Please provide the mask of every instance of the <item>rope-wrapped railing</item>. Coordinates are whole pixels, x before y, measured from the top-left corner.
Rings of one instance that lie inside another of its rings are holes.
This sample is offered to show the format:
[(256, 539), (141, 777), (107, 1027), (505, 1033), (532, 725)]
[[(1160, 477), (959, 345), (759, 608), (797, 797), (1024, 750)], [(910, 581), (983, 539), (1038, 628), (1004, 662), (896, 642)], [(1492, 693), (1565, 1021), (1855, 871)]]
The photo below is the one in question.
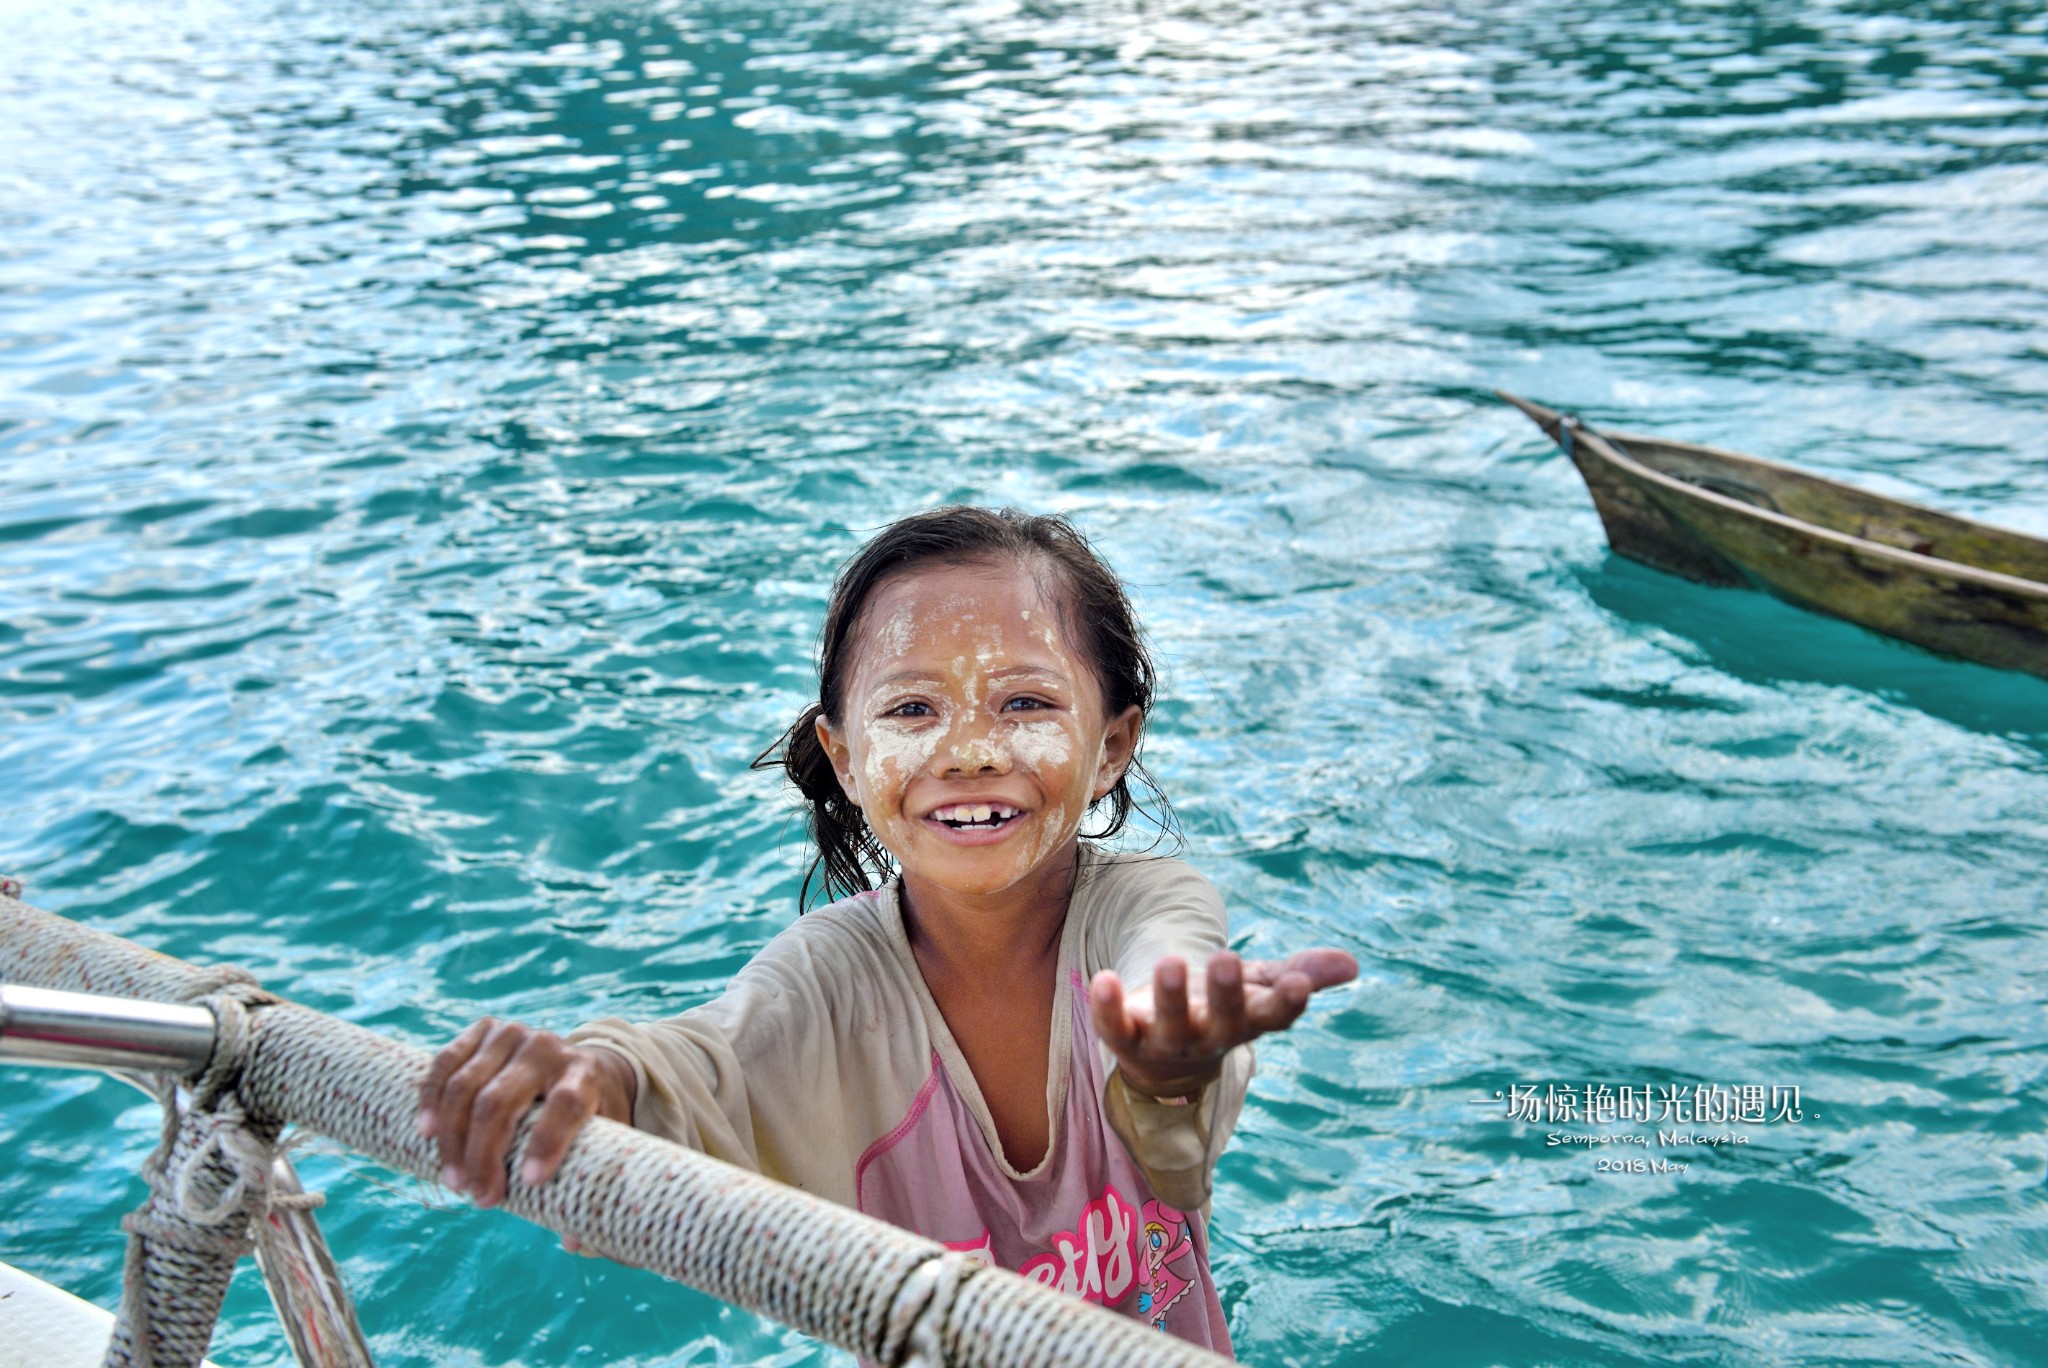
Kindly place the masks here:
[[(985, 1267), (930, 1240), (622, 1125), (597, 1119), (581, 1134), (554, 1180), (535, 1188), (513, 1181), (503, 1207), (616, 1261), (653, 1271), (852, 1351), (871, 1363), (929, 1368), (1027, 1368), (1107, 1364), (1144, 1368), (1198, 1368), (1225, 1362), (1205, 1350), (1011, 1273)], [(415, 1130), (418, 1089), (428, 1065), (427, 1053), (287, 1001), (267, 1000), (244, 991), (235, 1092), (243, 1113), (327, 1136), (399, 1172), (433, 1180), (441, 1167), (432, 1143)], [(199, 967), (28, 906), (0, 891), (0, 982), (169, 1002), (193, 1002), (248, 979), (238, 971)], [(523, 1123), (509, 1164), (519, 1173), (531, 1122)]]

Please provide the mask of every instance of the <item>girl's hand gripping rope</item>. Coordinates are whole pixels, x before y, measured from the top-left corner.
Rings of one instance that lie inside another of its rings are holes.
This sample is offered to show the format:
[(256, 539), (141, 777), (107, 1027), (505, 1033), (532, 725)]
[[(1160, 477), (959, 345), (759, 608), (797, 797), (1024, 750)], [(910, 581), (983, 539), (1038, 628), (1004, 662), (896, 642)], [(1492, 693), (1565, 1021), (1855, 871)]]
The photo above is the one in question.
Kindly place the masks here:
[(1343, 950), (1317, 949), (1298, 953), (1280, 961), (1242, 961), (1234, 952), (1222, 951), (1209, 959), (1202, 982), (1191, 984), (1186, 963), (1174, 955), (1159, 960), (1151, 985), (1126, 993), (1118, 974), (1107, 969), (1095, 975), (1091, 987), (1091, 1007), (1096, 1033), (1117, 1057), (1119, 1073), (1134, 1091), (1157, 1098), (1192, 1098), (1219, 1074), (1224, 1056), (1232, 1048), (1293, 1025), (1315, 991), (1351, 981), (1357, 974), (1356, 960)]
[(485, 1018), (471, 1025), (435, 1057), (421, 1086), (419, 1133), (439, 1141), (443, 1185), (472, 1196), (481, 1208), (502, 1202), (508, 1187), (507, 1160), (519, 1121), (538, 1103), (540, 1109), (519, 1177), (527, 1187), (547, 1182), (559, 1167), (576, 1135), (593, 1115), (631, 1124), (635, 1086), (631, 1065), (608, 1050), (574, 1048), (558, 1036), (516, 1023)]

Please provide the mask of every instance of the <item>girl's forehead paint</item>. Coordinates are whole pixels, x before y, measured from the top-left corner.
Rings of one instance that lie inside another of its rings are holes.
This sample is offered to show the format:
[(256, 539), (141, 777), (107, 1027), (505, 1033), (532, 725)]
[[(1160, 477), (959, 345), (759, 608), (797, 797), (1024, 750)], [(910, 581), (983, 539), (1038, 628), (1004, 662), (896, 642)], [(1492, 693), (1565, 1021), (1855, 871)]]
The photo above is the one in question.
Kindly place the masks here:
[[(1001, 613), (982, 616), (987, 605), (979, 595), (952, 593), (937, 601), (915, 599), (895, 604), (868, 640), (870, 651), (860, 673), (869, 673), (914, 656), (921, 644), (936, 645), (950, 634), (956, 643), (964, 633), (971, 654), (956, 654), (948, 661), (946, 672), (973, 701), (980, 700), (991, 667), (1007, 671), (1020, 662), (1003, 659), (1010, 646)], [(1051, 615), (1020, 607), (1014, 610), (1027, 642), (1044, 649), (1052, 672), (1074, 681), (1081, 673)], [(931, 679), (917, 682), (928, 686), (942, 681)], [(877, 685), (866, 691), (870, 696), (884, 685)], [(892, 675), (894, 684), (907, 682)]]
[(875, 636), (875, 644), (883, 657), (899, 657), (907, 653), (915, 643), (917, 632), (916, 614), (910, 605), (901, 605), (878, 630)]

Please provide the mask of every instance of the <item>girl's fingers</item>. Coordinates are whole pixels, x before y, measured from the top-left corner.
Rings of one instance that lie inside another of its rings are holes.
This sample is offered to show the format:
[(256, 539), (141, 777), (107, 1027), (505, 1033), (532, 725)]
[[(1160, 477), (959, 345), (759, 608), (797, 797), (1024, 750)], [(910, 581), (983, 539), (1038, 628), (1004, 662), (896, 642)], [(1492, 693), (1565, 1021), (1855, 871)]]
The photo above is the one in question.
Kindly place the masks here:
[(1213, 1050), (1222, 1053), (1247, 1039), (1246, 1001), (1244, 987), (1244, 967), (1238, 956), (1227, 950), (1210, 958), (1206, 973), (1207, 1037)]
[(1139, 1042), (1140, 1032), (1127, 1007), (1120, 978), (1113, 970), (1102, 970), (1095, 975), (1090, 985), (1091, 1013), (1098, 1038), (1113, 1051), (1126, 1051), (1135, 1049)]
[(444, 1167), (441, 1180), (458, 1191), (466, 1189), (477, 1176), (466, 1164), (476, 1104), (484, 1089), (494, 1080), (518, 1048), (524, 1029), (510, 1023), (493, 1023), (469, 1058), (447, 1078), (440, 1089), (436, 1134)]
[(529, 1188), (549, 1181), (559, 1168), (576, 1136), (597, 1110), (596, 1088), (582, 1083), (575, 1072), (570, 1072), (548, 1090), (527, 1145), (526, 1155), (521, 1167), (520, 1181)]
[(1296, 953), (1283, 960), (1249, 962), (1246, 966), (1247, 981), (1271, 986), (1287, 974), (1298, 974), (1307, 980), (1312, 991), (1332, 987), (1350, 981), (1357, 976), (1357, 960), (1347, 952), (1331, 948), (1319, 948)]
[(455, 1072), (468, 1062), (495, 1024), (491, 1018), (484, 1018), (469, 1026), (435, 1056), (421, 1085), (417, 1126), (422, 1136), (433, 1137), (439, 1120), (438, 1112), (446, 1083)]
[(519, 1123), (548, 1085), (547, 1071), (533, 1059), (530, 1044), (478, 1093), (472, 1112), (463, 1167), (469, 1176), (471, 1194), (479, 1207), (493, 1207), (503, 1200), (507, 1187), (506, 1161)]
[(1153, 1018), (1148, 1041), (1156, 1054), (1177, 1054), (1185, 1051), (1194, 1032), (1190, 1021), (1186, 963), (1177, 956), (1165, 956), (1155, 967), (1153, 981)]
[(1354, 956), (1342, 950), (1331, 948), (1318, 948), (1299, 952), (1290, 956), (1277, 967), (1281, 973), (1298, 973), (1307, 979), (1312, 990), (1320, 990), (1351, 981), (1357, 977), (1358, 965)]
[(1318, 948), (1296, 953), (1283, 960), (1247, 962), (1244, 967), (1246, 983), (1271, 989), (1289, 977), (1299, 979), (1309, 993), (1349, 982), (1356, 978), (1358, 968), (1356, 959), (1347, 952), (1332, 948)]
[(1246, 962), (1227, 949), (1212, 955), (1200, 982), (1191, 984), (1186, 961), (1174, 955), (1160, 958), (1148, 989), (1128, 999), (1115, 973), (1099, 972), (1091, 986), (1091, 1001), (1098, 1037), (1138, 1073), (1179, 1074), (1199, 1057), (1216, 1057), (1245, 1042), (1292, 1025), (1302, 1015), (1313, 992), (1352, 980), (1357, 974), (1356, 958), (1341, 950), (1325, 948), (1300, 952), (1283, 960)]
[(1288, 1028), (1301, 1016), (1307, 1005), (1314, 985), (1307, 975), (1296, 972), (1282, 973), (1266, 990), (1254, 994), (1246, 1009), (1247, 1039)]

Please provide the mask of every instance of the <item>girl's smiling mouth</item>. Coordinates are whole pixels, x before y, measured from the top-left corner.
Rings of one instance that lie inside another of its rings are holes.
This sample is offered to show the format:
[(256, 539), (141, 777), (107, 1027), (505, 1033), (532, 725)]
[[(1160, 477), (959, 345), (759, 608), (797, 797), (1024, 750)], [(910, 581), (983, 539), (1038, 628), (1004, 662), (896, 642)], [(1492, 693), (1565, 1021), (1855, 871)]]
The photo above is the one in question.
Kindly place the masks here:
[(971, 844), (979, 844), (999, 837), (1026, 815), (1024, 810), (1014, 805), (998, 801), (948, 803), (928, 813), (923, 820), (929, 826), (938, 828), (951, 840)]

